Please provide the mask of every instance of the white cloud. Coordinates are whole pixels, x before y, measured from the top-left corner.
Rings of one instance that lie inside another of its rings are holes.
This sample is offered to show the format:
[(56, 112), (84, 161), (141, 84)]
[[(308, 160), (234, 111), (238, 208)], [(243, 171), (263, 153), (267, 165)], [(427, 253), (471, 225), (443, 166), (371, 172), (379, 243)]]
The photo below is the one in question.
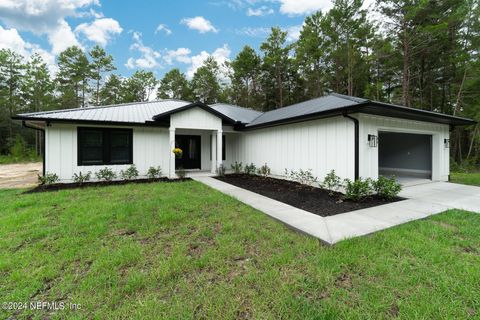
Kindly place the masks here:
[(120, 33), (124, 30), (120, 26), (120, 25), (117, 21), (111, 18), (101, 18), (97, 19), (91, 23), (83, 23), (77, 26), (74, 33), (81, 34), (85, 34), (86, 38), (103, 46), (106, 46), (113, 36)]
[(187, 78), (189, 79), (193, 78), (193, 76), (198, 68), (201, 67), (206, 59), (211, 56), (216, 60), (220, 67), (220, 78), (225, 81), (228, 79), (228, 68), (225, 64), (225, 62), (230, 61), (229, 57), (231, 53), (231, 51), (227, 44), (224, 44), (223, 47), (218, 48), (210, 54), (205, 51), (200, 52), (200, 54), (191, 57), (191, 64), (186, 73)]
[(139, 52), (141, 57), (137, 58), (130, 57), (125, 65), (129, 69), (139, 68), (146, 69), (152, 69), (158, 67), (162, 67), (158, 60), (162, 56), (159, 52), (149, 47), (144, 45), (142, 39), (141, 40), (142, 35), (140, 32), (134, 31), (132, 33), (132, 38), (135, 42), (130, 46), (130, 50)]
[(264, 16), (269, 15), (274, 13), (274, 11), (273, 9), (266, 6), (262, 6), (256, 9), (250, 8), (247, 9), (247, 16)]
[(296, 26), (292, 26), (285, 28), (285, 31), (287, 31), (287, 36), (286, 40), (289, 42), (293, 42), (298, 40), (300, 36), (300, 33), (302, 29), (302, 25), (294, 25)]
[(190, 53), (191, 55), (191, 50), (187, 48), (179, 48), (175, 50), (167, 50), (165, 55), (163, 57), (164, 61), (168, 64), (172, 64), (175, 61), (187, 64), (191, 62)]
[(270, 32), (271, 29), (267, 27), (254, 27), (256, 28), (250, 27), (245, 27), (240, 29), (236, 29), (235, 32), (239, 35), (244, 35), (252, 37), (258, 37), (263, 38), (267, 36)]
[(163, 24), (159, 24), (155, 31), (155, 35), (156, 34), (162, 31), (167, 35), (173, 34), (172, 33), (171, 29), (170, 29), (166, 26), (168, 25)]
[(199, 31), (201, 33), (213, 32), (216, 33), (219, 31), (215, 28), (210, 21), (201, 16), (196, 16), (198, 17), (189, 18), (185, 18), (181, 20), (181, 24), (185, 24), (186, 25), (191, 29)]
[(77, 46), (82, 47), (75, 36), (72, 30), (66, 21), (62, 20), (59, 24), (58, 27), (49, 32), (48, 35), (49, 42), (52, 46), (52, 53), (56, 55), (63, 51), (71, 46)]
[(322, 9), (327, 10), (332, 7), (332, 0), (279, 0), (281, 4), (280, 7), (280, 11), (282, 14), (293, 15), (299, 15), (308, 14)]

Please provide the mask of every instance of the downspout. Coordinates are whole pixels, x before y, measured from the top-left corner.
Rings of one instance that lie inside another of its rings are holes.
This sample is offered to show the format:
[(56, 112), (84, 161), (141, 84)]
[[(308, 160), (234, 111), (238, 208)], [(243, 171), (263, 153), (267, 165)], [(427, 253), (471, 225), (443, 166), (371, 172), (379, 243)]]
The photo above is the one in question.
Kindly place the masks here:
[(354, 170), (355, 180), (359, 179), (359, 122), (357, 118), (352, 117), (345, 112), (343, 115), (346, 118), (350, 119), (354, 124), (354, 142), (355, 146), (354, 157), (355, 164), (354, 165)]
[(43, 132), (42, 137), (42, 175), (45, 175), (46, 171), (46, 165), (45, 161), (46, 157), (45, 152), (45, 129), (38, 128), (30, 126), (27, 125), (25, 121), (22, 121), (22, 125), (27, 128), (32, 129)]

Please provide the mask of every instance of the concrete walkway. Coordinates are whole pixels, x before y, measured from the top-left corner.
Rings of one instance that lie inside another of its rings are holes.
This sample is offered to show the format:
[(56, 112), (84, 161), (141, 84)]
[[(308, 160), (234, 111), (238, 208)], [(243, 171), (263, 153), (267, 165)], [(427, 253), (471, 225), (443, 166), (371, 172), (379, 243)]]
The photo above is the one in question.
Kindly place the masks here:
[(318, 238), (323, 242), (330, 245), (349, 238), (365, 235), (411, 221), (424, 218), (453, 208), (457, 208), (476, 212), (480, 212), (480, 187), (476, 187), (443, 182), (437, 182), (406, 187), (402, 191), (400, 195), (408, 200), (401, 201), (327, 217), (322, 217), (261, 195), (229, 184), (210, 177), (191, 177), (194, 179), (235, 198), (300, 231)]

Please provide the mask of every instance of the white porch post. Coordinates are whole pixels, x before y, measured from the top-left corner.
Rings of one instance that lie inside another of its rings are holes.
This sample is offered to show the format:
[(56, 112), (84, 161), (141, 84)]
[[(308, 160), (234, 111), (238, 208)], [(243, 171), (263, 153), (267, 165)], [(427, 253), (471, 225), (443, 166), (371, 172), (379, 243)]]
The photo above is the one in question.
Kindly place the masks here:
[(217, 154), (216, 152), (217, 158), (217, 166), (215, 167), (219, 168), (222, 164), (222, 148), (223, 138), (222, 140), (223, 131), (221, 130), (217, 130)]
[(211, 173), (214, 174), (216, 173), (216, 136), (215, 136), (212, 131), (211, 138), (211, 160)]
[(174, 127), (170, 127), (169, 132), (169, 144), (170, 148), (169, 153), (170, 157), (169, 160), (169, 172), (168, 177), (171, 179), (175, 178), (175, 153), (174, 155), (173, 150), (175, 147), (175, 129)]

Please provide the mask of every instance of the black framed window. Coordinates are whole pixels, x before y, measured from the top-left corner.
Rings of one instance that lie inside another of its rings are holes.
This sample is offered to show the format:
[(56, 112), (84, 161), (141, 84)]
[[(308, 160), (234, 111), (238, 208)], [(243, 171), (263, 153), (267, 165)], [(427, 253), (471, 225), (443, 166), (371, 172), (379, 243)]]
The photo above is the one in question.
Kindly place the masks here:
[(78, 165), (104, 165), (127, 164), (133, 164), (133, 133), (131, 129), (97, 128), (90, 128), (82, 127), (78, 129)]

